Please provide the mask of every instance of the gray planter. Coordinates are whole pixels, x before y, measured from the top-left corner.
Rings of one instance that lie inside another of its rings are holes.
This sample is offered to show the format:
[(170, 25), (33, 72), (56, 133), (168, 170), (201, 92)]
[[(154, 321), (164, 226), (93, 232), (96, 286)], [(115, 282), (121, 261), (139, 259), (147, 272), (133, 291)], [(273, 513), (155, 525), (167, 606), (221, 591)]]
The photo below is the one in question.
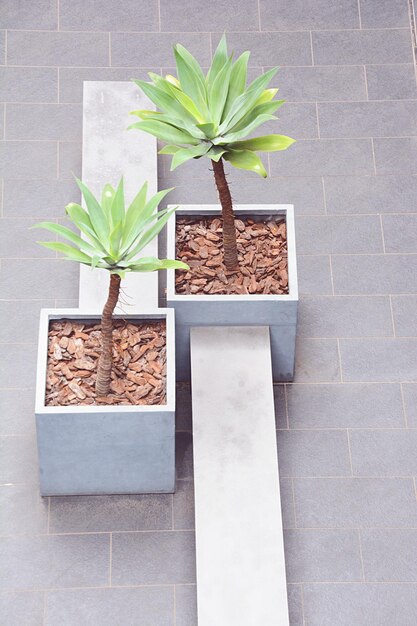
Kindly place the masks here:
[(118, 316), (124, 319), (138, 320), (166, 319), (167, 337), (167, 404), (151, 406), (45, 406), (45, 396), (48, 332), (49, 320), (67, 318), (85, 320), (98, 319), (97, 314), (77, 309), (42, 309), (40, 323), (36, 395), (36, 421), (40, 477), (40, 490), (42, 495), (60, 495), (170, 493), (175, 491), (175, 368), (174, 315), (173, 310), (161, 309), (149, 313)]
[[(294, 220), (293, 205), (235, 205), (236, 216), (284, 216), (287, 226), (288, 256), (289, 295), (180, 295), (175, 293), (175, 275), (173, 270), (167, 271), (167, 306), (175, 309), (176, 317), (176, 372), (178, 381), (190, 381), (190, 328), (197, 326), (270, 326), (273, 381), (292, 381), (294, 373), (295, 345), (298, 297)], [(180, 205), (175, 214), (176, 218), (185, 215), (215, 215), (220, 213), (220, 207), (216, 205)], [(167, 258), (175, 258), (175, 222), (173, 217), (167, 224)]]

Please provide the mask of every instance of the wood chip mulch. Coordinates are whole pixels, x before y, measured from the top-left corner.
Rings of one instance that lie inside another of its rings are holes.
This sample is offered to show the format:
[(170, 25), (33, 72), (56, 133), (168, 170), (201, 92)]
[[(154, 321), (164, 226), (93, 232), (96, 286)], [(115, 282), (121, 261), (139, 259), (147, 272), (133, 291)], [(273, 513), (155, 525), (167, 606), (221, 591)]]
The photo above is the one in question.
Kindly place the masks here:
[(60, 320), (50, 322), (49, 333), (46, 391), (45, 404), (54, 406), (108, 404), (117, 405), (143, 405), (166, 404), (166, 326), (164, 321), (134, 323), (118, 320), (114, 322), (113, 338), (114, 342), (111, 392), (107, 397), (97, 398), (95, 394), (96, 369), (100, 350), (101, 331), (99, 324), (69, 320)]
[(222, 236), (222, 221), (216, 217), (178, 217), (176, 229), (176, 257), (191, 266), (189, 271), (177, 270), (175, 281), (177, 294), (198, 294), (202, 295), (219, 294), (289, 294), (288, 275), (286, 225), (284, 219), (270, 219), (266, 221), (258, 221), (248, 218), (240, 218), (235, 220), (238, 237), (237, 242), (240, 268), (239, 272), (228, 272), (223, 261)]

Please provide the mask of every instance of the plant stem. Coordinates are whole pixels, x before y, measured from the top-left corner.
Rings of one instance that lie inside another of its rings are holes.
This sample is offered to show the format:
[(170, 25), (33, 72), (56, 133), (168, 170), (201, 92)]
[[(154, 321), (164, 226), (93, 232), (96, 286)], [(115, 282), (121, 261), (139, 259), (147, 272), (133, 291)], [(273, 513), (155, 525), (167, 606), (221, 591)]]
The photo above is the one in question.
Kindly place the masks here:
[(229, 271), (235, 271), (239, 269), (236, 237), (236, 230), (235, 226), (232, 199), (228, 183), (225, 175), (222, 158), (217, 162), (212, 160), (215, 181), (222, 209), (224, 259), (226, 267)]
[(113, 313), (118, 301), (120, 289), (121, 278), (116, 274), (110, 274), (110, 281), (108, 298), (105, 305), (102, 313), (101, 326), (101, 352), (98, 362), (96, 384), (95, 388), (97, 397), (107, 396), (109, 392), (110, 388), (112, 366), (113, 354), (112, 356), (113, 346)]

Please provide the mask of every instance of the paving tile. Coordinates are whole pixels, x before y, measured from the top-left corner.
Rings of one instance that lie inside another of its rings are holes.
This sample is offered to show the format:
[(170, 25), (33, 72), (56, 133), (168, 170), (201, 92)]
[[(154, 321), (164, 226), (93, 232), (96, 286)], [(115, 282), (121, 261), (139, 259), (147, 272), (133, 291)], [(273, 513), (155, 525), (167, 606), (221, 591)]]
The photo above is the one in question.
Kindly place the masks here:
[(17, 104), (8, 104), (7, 108), (6, 125), (6, 139), (53, 140), (65, 140), (70, 141), (81, 140), (82, 136), (82, 107), (78, 104)]
[(292, 483), (292, 479), (288, 477), (281, 477), (280, 480), (280, 489), (281, 507), (283, 528), (293, 528), (296, 526), (295, 517), (294, 503)]
[(172, 525), (172, 513), (171, 496), (166, 494), (149, 494), (145, 495), (103, 496), (83, 496), (55, 497), (51, 498), (50, 513), (50, 533), (69, 533), (120, 531), (158, 530), (170, 529)]
[(412, 63), (412, 55), (409, 30), (370, 30), (318, 31), (312, 33), (314, 65), (346, 65), (408, 63)]
[(371, 28), (405, 28), (409, 27), (409, 17), (407, 0), (379, 0), (377, 10), (375, 10), (375, 5), (372, 0), (360, 0), (360, 11), (362, 28), (366, 29)]
[(134, 585), (191, 583), (195, 582), (195, 546), (194, 533), (190, 531), (174, 531), (170, 532), (116, 533), (113, 536), (112, 563), (112, 585)]
[(192, 480), (185, 480), (181, 479), (176, 481), (176, 491), (173, 497), (173, 528), (176, 530), (193, 530), (195, 527), (194, 504), (194, 485)]
[(373, 160), (370, 139), (330, 139), (325, 141), (305, 140), (296, 142), (289, 150), (279, 153), (270, 153), (271, 176), (298, 176), (302, 173), (307, 176), (365, 174), (373, 173)]
[(92, 68), (64, 67), (59, 69), (59, 101), (62, 103), (82, 103), (83, 97), (83, 81), (129, 81), (133, 78), (138, 79), (149, 80), (147, 73), (151, 71), (158, 74), (161, 69), (157, 67), (135, 68)]
[(8, 33), (7, 46), (7, 57), (8, 65), (29, 66), (75, 66), (100, 67), (109, 65), (109, 34), (103, 32), (73, 33), (67, 32), (27, 31), (19, 31), (15, 30)]
[(284, 540), (286, 560), (286, 569), (288, 582), (326, 582), (330, 580), (336, 582), (360, 581), (362, 577), (361, 568), (359, 537), (356, 530), (318, 530), (314, 529), (304, 530), (293, 529), (284, 531)]
[(33, 489), (37, 489), (38, 473), (36, 442), (34, 436), (2, 436), (0, 439), (0, 484), (27, 483), (31, 483)]
[(348, 177), (344, 176), (324, 177), (327, 210), (329, 214), (393, 213), (403, 213), (414, 212), (417, 204), (417, 176), (384, 176), (362, 176)]
[(340, 382), (339, 358), (336, 339), (318, 339), (304, 338), (297, 341), (296, 349), (295, 382)]
[(393, 529), (368, 529), (361, 531), (361, 541), (365, 574), (366, 580), (373, 582), (417, 582), (417, 563), (415, 556), (417, 549), (417, 530)]
[(399, 100), (398, 101), (382, 102), (336, 103), (318, 103), (318, 109), (320, 136), (324, 138), (357, 137), (399, 137), (417, 134), (417, 107), (415, 101)]
[(417, 90), (415, 78), (414, 68), (412, 64), (397, 65), (371, 65), (366, 67), (366, 74), (368, 89), (369, 100), (388, 100), (411, 99), (416, 98)]
[(350, 433), (350, 443), (354, 476), (410, 476), (417, 475), (417, 430), (407, 429), (400, 430), (368, 430), (354, 431)]
[(378, 174), (388, 174), (392, 173), (405, 174), (417, 174), (417, 137), (410, 137), (408, 138), (376, 138), (374, 141), (374, 146), (376, 166), (376, 170)]
[(3, 192), (4, 196), (3, 213), (5, 217), (29, 217), (34, 221), (37, 219), (61, 217), (64, 215), (66, 204), (71, 201), (76, 202), (80, 201), (80, 192), (74, 179), (62, 180), (19, 180), (18, 185), (14, 179), (8, 179), (4, 181), (4, 188)]
[(82, 145), (78, 142), (68, 142), (60, 141), (58, 145), (59, 178), (65, 180), (74, 180), (74, 176), (79, 177), (81, 176), (82, 168)]
[(174, 60), (172, 48), (175, 44), (180, 43), (185, 47), (196, 57), (200, 64), (210, 65), (210, 37), (208, 33), (200, 34), (180, 33), (111, 33), (111, 66), (116, 67), (159, 67), (172, 65)]
[(357, 3), (353, 0), (348, 0), (337, 5), (330, 4), (325, 0), (317, 0), (312, 3), (306, 3), (301, 0), (293, 0), (289, 3), (285, 0), (260, 0), (260, 7), (261, 29), (266, 31), (275, 30), (279, 31), (292, 30), (346, 29), (359, 28), (359, 13)]
[(6, 324), (0, 325), (0, 342), (5, 343), (12, 343), (16, 341), (20, 343), (36, 343), (38, 339), (39, 323), (39, 315), (42, 308), (54, 307), (55, 300), (0, 300), (0, 319), (7, 320)]
[(296, 219), (296, 237), (297, 249), (300, 254), (320, 254), (367, 253), (383, 252), (383, 245), (380, 220), (378, 216), (301, 216)]
[(357, 101), (366, 99), (366, 88), (364, 70), (359, 66), (344, 66), (322, 67), (284, 67), (279, 70), (276, 80), (280, 83), (280, 92), (287, 102), (298, 101)]
[(410, 383), (402, 385), (405, 409), (408, 424), (410, 428), (417, 428), (417, 384)]
[(417, 252), (417, 214), (411, 214), (409, 215), (384, 215), (382, 219), (384, 234), (386, 252), (391, 253), (398, 253)]
[(331, 430), (297, 430), (290, 431), (277, 431), (278, 458), (281, 476), (346, 476), (351, 475), (347, 434), (343, 431)]
[(264, 124), (261, 128), (261, 134), (269, 134), (280, 133), (291, 137), (296, 140), (303, 139), (311, 139), (318, 138), (317, 116), (315, 103), (297, 102), (285, 103), (279, 110), (278, 114), (279, 120), (273, 120)]
[[(79, 269), (76, 263), (68, 263), (60, 259), (32, 259), (29, 264), (26, 260), (12, 259), (2, 260), (2, 270), (0, 274), (0, 292), (5, 299), (18, 299), (24, 294), (29, 294), (34, 299), (59, 298), (76, 298), (78, 294), (78, 279)], [(48, 281), (44, 280), (44, 275), (48, 275)]]
[(0, 148), (0, 174), (6, 179), (12, 178), (15, 179), (27, 178), (36, 179), (46, 179), (56, 177), (57, 157), (57, 146), (55, 142), (49, 141), (6, 141), (1, 143)]
[(0, 389), (0, 413), (1, 417), (0, 424), (0, 435), (33, 435), (35, 430), (34, 405), (35, 401), (33, 389)]
[(414, 382), (417, 378), (417, 339), (393, 338), (373, 338), (371, 339), (340, 339), (340, 345), (343, 379), (348, 382)]
[(408, 478), (295, 478), (294, 486), (297, 526), (301, 528), (338, 528), (401, 527), (415, 526), (417, 521), (417, 505), (412, 480)]
[(31, 388), (35, 386), (36, 366), (36, 344), (16, 344), (0, 344), (0, 387), (11, 388)]
[(289, 616), (291, 626), (304, 626), (303, 607), (302, 590), (302, 586), (297, 584), (288, 584), (287, 587), (288, 600)]
[(276, 429), (288, 429), (287, 422), (286, 408), (285, 391), (285, 386), (282, 384), (274, 384), (273, 387), (275, 414)]
[(5, 621), (6, 626), (44, 626), (43, 618), (44, 606), (44, 594), (41, 592), (2, 592), (0, 595), (0, 614)]
[(40, 497), (37, 486), (31, 485), (8, 485), (0, 486), (0, 535), (10, 535), (25, 534), (30, 535), (43, 534), (47, 532), (48, 520), (48, 499)]
[[(230, 50), (234, 50), (236, 57), (246, 50), (252, 51), (249, 63), (253, 66), (295, 66), (312, 65), (311, 48), (309, 33), (305, 32), (278, 33), (270, 32), (255, 33), (241, 32), (233, 32), (228, 35), (228, 43)], [(272, 83), (279, 84), (279, 72)]]
[(40, 68), (10, 67), (0, 67), (0, 82), (2, 94), (2, 99), (6, 102), (56, 102), (58, 94), (58, 70), (55, 68)]
[(387, 296), (358, 297), (352, 296), (319, 296), (302, 298), (299, 304), (297, 334), (302, 337), (346, 337), (393, 336), (393, 331), (390, 302)]
[(399, 337), (417, 337), (417, 296), (392, 296), (392, 303), (393, 313), (396, 335)]
[[(259, 17), (257, 4), (249, 0), (231, 0), (225, 4), (222, 0), (212, 0), (209, 4), (201, 0), (184, 0), (180, 3), (173, 3), (169, 0), (161, 0), (160, 4), (161, 18), (161, 31), (170, 31), (205, 32), (218, 30), (220, 23), (224, 31), (259, 31)], [(213, 37), (213, 48), (217, 47), (217, 37)]]
[(289, 419), (290, 428), (404, 428), (404, 420), (400, 384), (325, 384), (317, 385), (293, 384), (287, 386), (287, 392)]
[(193, 478), (193, 457), (192, 434), (188, 432), (180, 432), (176, 434), (176, 475), (178, 479), (186, 479)]
[[(417, 613), (417, 585), (383, 584), (305, 584), (303, 588), (304, 608), (307, 626), (360, 626), (393, 626), (397, 624), (403, 626), (415, 626), (415, 617)], [(400, 615), (401, 622), (397, 622)]]
[(196, 585), (175, 585), (175, 626), (195, 626), (197, 623), (197, 596)]
[(39, 241), (56, 241), (55, 235), (43, 230), (30, 228), (35, 224), (33, 219), (20, 218), (0, 218), (0, 258), (56, 258), (55, 252), (42, 246), (37, 243)]
[(112, 626), (119, 624), (125, 626), (173, 626), (173, 589), (167, 586), (122, 589), (92, 589), (60, 590), (48, 592), (46, 599), (46, 607), (45, 626), (90, 626), (94, 624), (102, 626)]
[(191, 432), (192, 428), (192, 415), (191, 392), (191, 388), (189, 383), (178, 383), (176, 389), (176, 432), (182, 431)]
[(400, 294), (415, 293), (417, 289), (417, 255), (375, 255), (337, 255), (332, 257), (332, 261), (334, 285), (336, 294), (363, 294), (367, 295), (378, 294)]
[(301, 295), (313, 295), (317, 294), (324, 295), (332, 294), (332, 286), (329, 255), (321, 256), (299, 256), (297, 259), (297, 270), (299, 291)]
[(110, 4), (105, 0), (96, 0), (92, 3), (86, 3), (81, 0), (60, 0), (60, 30), (81, 31), (159, 31), (158, 6), (157, 0), (150, 0), (139, 5), (136, 0), (113, 0)]
[(11, 589), (43, 589), (75, 587), (98, 587), (107, 585), (109, 578), (109, 535), (104, 534), (96, 535), (72, 535), (25, 537), (5, 537), (0, 539), (0, 588), (4, 590)]
[(1, 115), (0, 122), (0, 136), (3, 140), (4, 139), (5, 131), (4, 123), (5, 115), (5, 109), (6, 105), (2, 103), (0, 105), (0, 117)]
[(1, 27), (7, 29), (46, 30), (52, 30), (56, 29), (58, 25), (57, 6), (55, 0), (38, 0), (28, 4), (23, 0), (2, 0)]

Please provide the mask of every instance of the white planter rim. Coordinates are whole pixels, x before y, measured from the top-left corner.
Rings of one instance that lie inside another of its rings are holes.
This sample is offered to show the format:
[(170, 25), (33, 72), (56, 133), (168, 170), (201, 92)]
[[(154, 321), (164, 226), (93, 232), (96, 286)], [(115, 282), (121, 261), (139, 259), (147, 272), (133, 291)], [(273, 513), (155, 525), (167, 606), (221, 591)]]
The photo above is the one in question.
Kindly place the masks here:
[[(178, 294), (175, 289), (175, 270), (167, 270), (167, 301), (203, 301), (212, 302), (218, 300), (226, 302), (287, 301), (298, 301), (297, 267), (295, 241), (294, 210), (293, 205), (285, 204), (235, 204), (234, 209), (235, 216), (264, 215), (272, 215), (277, 216), (282, 215), (285, 219), (287, 231), (289, 293), (280, 295), (272, 294)], [(221, 206), (214, 204), (189, 205), (182, 204), (176, 209), (173, 219), (167, 223), (167, 258), (176, 258), (175, 240), (176, 228), (176, 217), (195, 214), (202, 215), (215, 215), (221, 213)], [(168, 208), (173, 208), (178, 205), (168, 205)]]
[(175, 411), (175, 313), (173, 309), (167, 308), (156, 309), (141, 313), (115, 314), (113, 319), (120, 319), (130, 321), (152, 320), (165, 319), (166, 326), (167, 370), (166, 374), (167, 400), (166, 404), (150, 405), (78, 405), (58, 406), (45, 404), (46, 375), (47, 371), (47, 354), (49, 323), (51, 320), (64, 319), (95, 320), (100, 319), (100, 315), (95, 311), (72, 308), (62, 309), (50, 309), (41, 309), (40, 318), (38, 348), (35, 408), (36, 414), (63, 414), (68, 413), (75, 414), (80, 413), (101, 414), (122, 413), (155, 413)]

